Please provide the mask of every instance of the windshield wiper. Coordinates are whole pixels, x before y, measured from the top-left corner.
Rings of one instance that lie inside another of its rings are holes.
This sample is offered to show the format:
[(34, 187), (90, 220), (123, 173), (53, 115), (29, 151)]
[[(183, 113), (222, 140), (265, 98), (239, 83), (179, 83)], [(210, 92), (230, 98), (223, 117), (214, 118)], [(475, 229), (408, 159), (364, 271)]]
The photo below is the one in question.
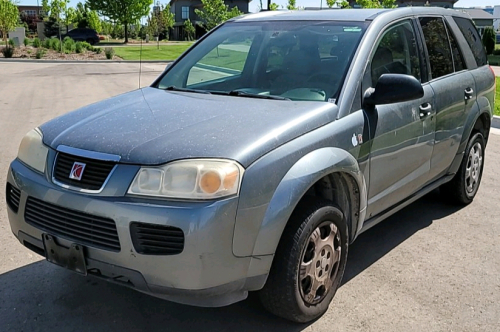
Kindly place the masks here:
[(281, 97), (282, 96), (268, 95), (264, 95), (252, 93), (245, 92), (240, 90), (231, 90), (233, 91), (225, 92), (212, 92), (215, 94), (220, 94), (232, 96), (242, 97), (253, 98), (263, 99), (282, 100), (290, 100), (289, 98)]
[(187, 92), (196, 93), (207, 94), (211, 94), (211, 92), (204, 90), (199, 90), (186, 88), (182, 88), (174, 86), (169, 86), (164, 90), (173, 91)]

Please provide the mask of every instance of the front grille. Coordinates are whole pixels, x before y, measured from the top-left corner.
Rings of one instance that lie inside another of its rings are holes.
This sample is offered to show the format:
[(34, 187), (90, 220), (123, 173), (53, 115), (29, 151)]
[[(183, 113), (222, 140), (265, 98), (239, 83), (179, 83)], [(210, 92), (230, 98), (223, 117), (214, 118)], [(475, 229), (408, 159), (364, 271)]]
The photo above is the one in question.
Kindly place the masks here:
[(16, 213), (18, 212), (20, 201), (21, 191), (17, 188), (13, 186), (9, 183), (7, 183), (6, 190), (6, 195), (7, 205)]
[(87, 245), (114, 251), (120, 251), (120, 245), (115, 222), (111, 219), (88, 214), (78, 211), (65, 208), (30, 197), (28, 197), (25, 209), (25, 221), (35, 227), (55, 236), (59, 236), (83, 245)]
[[(114, 162), (104, 161), (81, 157), (59, 152), (56, 159), (53, 176), (58, 182), (76, 187), (89, 190), (97, 190), (101, 189), (109, 175), (115, 164)], [(77, 180), (69, 178), (74, 162), (86, 163), (81, 180)]]
[(134, 222), (130, 224), (131, 237), (135, 249), (139, 254), (154, 255), (172, 255), (182, 253), (184, 246), (184, 234), (182, 230), (176, 227)]

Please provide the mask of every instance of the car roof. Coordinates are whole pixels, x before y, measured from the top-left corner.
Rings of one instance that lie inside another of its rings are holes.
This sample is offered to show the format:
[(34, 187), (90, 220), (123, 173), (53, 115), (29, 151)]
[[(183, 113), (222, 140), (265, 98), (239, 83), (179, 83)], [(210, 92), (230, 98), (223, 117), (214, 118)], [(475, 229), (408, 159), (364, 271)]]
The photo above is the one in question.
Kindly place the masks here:
[(286, 10), (268, 11), (263, 11), (255, 14), (251, 14), (240, 16), (229, 21), (240, 22), (275, 21), (302, 20), (313, 20), (356, 21), (360, 22), (368, 20), (372, 20), (379, 16), (401, 16), (401, 17), (413, 15), (450, 15), (468, 18), (471, 17), (458, 10), (439, 8), (441, 7), (403, 7), (405, 8), (387, 9), (335, 9), (313, 10), (302, 10), (290, 11)]

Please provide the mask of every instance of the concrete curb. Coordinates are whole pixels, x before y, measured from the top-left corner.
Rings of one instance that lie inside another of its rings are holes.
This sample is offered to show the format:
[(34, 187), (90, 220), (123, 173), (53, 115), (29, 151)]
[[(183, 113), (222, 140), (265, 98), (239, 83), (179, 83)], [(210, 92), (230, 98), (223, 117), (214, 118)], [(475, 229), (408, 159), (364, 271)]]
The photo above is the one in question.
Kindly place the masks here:
[(500, 129), (500, 116), (493, 116), (492, 122), (491, 126), (494, 128)]
[(14, 63), (22, 63), (20, 62), (29, 63), (56, 63), (77, 64), (100, 63), (166, 63), (170, 63), (175, 60), (141, 60), (143, 61), (135, 60), (55, 60), (21, 59), (0, 59), (0, 63), (4, 62), (5, 63), (13, 62)]

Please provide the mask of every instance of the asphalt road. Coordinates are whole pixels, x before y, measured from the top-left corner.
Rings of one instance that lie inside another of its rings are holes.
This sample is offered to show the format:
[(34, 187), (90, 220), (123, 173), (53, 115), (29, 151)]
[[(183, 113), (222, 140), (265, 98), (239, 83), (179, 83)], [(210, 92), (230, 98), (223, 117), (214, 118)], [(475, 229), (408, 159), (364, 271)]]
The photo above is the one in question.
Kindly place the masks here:
[[(464, 209), (444, 204), (437, 191), (430, 194), (359, 237), (351, 247), (344, 282), (327, 313), (313, 324), (295, 325), (274, 317), (263, 310), (253, 295), (247, 300), (228, 307), (211, 309), (192, 307), (171, 303), (99, 280), (84, 278), (52, 265), (19, 244), (11, 233), (6, 214), (4, 190), (0, 189), (0, 331), (124, 331), (260, 331), (500, 331), (500, 222), (498, 198), (500, 193), (500, 136), (490, 135), (482, 185), (474, 202)], [(9, 163), (16, 155), (19, 142), (26, 132), (47, 120), (81, 106), (137, 88), (138, 84), (138, 64), (54, 64), (0, 63), (0, 187), (4, 184)], [(144, 65), (142, 83), (146, 86), (162, 69), (163, 65)]]

